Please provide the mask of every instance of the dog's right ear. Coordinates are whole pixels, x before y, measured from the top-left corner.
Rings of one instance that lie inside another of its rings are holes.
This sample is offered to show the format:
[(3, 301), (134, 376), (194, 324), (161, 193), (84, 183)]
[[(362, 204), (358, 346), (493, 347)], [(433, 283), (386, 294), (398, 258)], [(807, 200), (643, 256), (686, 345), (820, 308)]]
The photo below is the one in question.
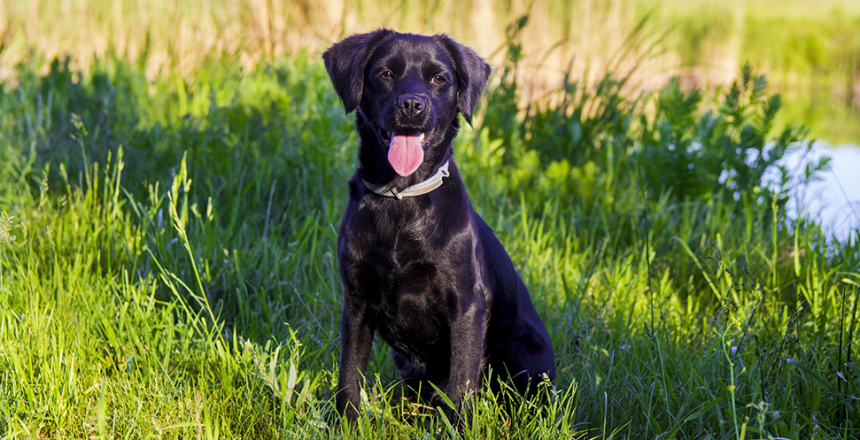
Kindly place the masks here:
[(385, 29), (380, 29), (369, 33), (352, 35), (333, 45), (327, 50), (322, 55), (326, 69), (337, 93), (343, 103), (346, 113), (350, 113), (357, 108), (362, 98), (365, 67), (376, 47), (395, 32)]

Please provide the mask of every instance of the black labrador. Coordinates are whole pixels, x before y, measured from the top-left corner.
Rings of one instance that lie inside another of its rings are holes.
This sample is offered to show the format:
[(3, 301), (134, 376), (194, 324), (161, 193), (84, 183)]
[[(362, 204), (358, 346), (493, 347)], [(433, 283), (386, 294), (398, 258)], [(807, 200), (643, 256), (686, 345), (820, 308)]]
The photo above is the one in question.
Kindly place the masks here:
[[(349, 199), (338, 237), (338, 264), (343, 286), (340, 369), (336, 406), (339, 413), (354, 421), (360, 404), (360, 389), (369, 359), (374, 331), (392, 347), (395, 364), (408, 385), (415, 390), (423, 380), (434, 383), (460, 408), (481, 385), (482, 373), (507, 374), (520, 392), (534, 391), (539, 380), (556, 376), (552, 343), (525, 286), (500, 242), (479, 215), (473, 210), (453, 158), (452, 142), (459, 130), (458, 111), (471, 125), (472, 112), (489, 79), (490, 66), (473, 51), (444, 35), (426, 36), (383, 30), (353, 35), (333, 45), (323, 55), (326, 69), (347, 113), (357, 110), (355, 125), (360, 137), (358, 169), (349, 183)], [(445, 407), (448, 417), (457, 419), (456, 412)]]

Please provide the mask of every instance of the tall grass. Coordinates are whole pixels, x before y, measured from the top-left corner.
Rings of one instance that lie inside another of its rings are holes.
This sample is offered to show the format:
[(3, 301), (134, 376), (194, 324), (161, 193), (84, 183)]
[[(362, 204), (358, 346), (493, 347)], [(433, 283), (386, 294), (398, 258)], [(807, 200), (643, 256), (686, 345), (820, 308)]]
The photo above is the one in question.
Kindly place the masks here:
[(515, 37), (504, 48), (498, 82), (482, 103), (474, 130), (465, 129), (455, 144), (456, 157), (475, 206), (501, 238), (530, 289), (556, 348), (559, 374), (547, 406), (517, 399), (503, 407), (484, 394), (471, 425), (453, 433), (433, 408), (400, 397), (393, 365), (381, 341), (374, 346), (363, 413), (353, 430), (341, 431), (331, 410), (336, 383), (340, 293), (334, 246), (357, 140), (315, 55), (305, 52), (246, 68), (240, 55), (207, 57), (187, 73), (174, 69), (152, 77), (149, 65), (112, 54), (94, 59), (87, 71), (56, 61), (44, 73), (22, 63), (0, 95), (0, 436), (40, 438), (237, 437), (405, 438), (449, 435), (473, 438), (855, 438), (858, 432), (856, 310), (860, 288), (860, 236), (855, 231), (847, 242), (832, 242), (807, 215), (794, 222), (786, 211), (786, 188), (815, 176), (782, 174), (776, 193), (763, 184), (763, 174), (789, 147), (804, 148), (804, 130), (776, 125), (781, 100), (768, 94), (765, 80), (746, 67), (732, 85), (712, 92), (687, 90), (678, 79), (657, 92), (631, 96), (623, 91), (630, 78), (607, 76), (591, 82), (577, 81), (569, 69), (561, 88), (519, 107), (529, 66)]

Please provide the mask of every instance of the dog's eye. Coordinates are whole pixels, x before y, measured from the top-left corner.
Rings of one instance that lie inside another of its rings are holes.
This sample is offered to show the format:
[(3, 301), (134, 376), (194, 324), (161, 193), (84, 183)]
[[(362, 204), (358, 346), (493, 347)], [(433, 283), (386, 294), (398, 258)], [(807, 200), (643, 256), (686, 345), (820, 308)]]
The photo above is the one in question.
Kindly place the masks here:
[(379, 79), (387, 80), (392, 78), (392, 72), (388, 71), (385, 71), (378, 75)]
[(445, 83), (446, 81), (446, 79), (441, 75), (437, 75), (432, 78), (432, 82), (435, 84), (440, 85)]

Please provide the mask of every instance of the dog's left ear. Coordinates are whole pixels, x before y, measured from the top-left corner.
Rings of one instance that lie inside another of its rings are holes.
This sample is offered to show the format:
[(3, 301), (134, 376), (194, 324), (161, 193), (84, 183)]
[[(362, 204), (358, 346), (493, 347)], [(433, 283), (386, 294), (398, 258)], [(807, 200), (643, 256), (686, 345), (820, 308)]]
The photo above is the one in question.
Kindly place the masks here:
[(489, 64), (470, 48), (455, 41), (446, 35), (442, 34), (434, 36), (448, 51), (453, 60), (457, 76), (458, 94), (458, 107), (467, 122), (471, 125), (473, 112), (476, 104), (488, 82), (491, 71)]
[(343, 103), (346, 113), (350, 113), (358, 107), (362, 98), (364, 82), (364, 69), (377, 46), (395, 32), (385, 29), (380, 29), (369, 33), (352, 35), (333, 45), (327, 50), (322, 55), (326, 69), (337, 93)]

